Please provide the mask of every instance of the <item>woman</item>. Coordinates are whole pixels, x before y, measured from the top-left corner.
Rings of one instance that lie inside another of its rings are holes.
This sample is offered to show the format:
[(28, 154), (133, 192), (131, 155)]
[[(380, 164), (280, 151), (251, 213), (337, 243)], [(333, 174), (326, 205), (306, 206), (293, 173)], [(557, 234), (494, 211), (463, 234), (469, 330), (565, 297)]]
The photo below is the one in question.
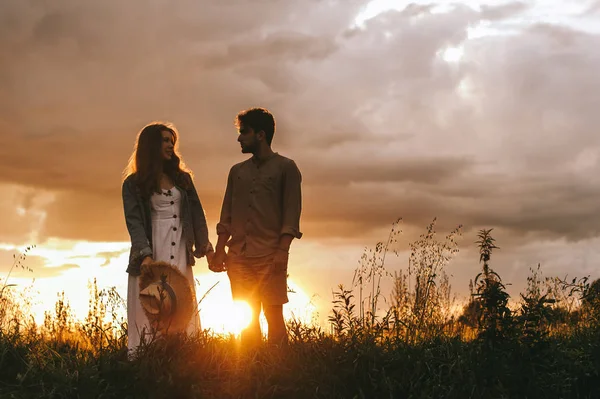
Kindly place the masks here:
[[(178, 135), (176, 128), (169, 123), (152, 123), (143, 128), (138, 135), (134, 150), (124, 174), (125, 178), (122, 187), (122, 193), (125, 218), (132, 244), (127, 271), (128, 276), (128, 348), (130, 352), (138, 346), (142, 335), (151, 336), (150, 325), (140, 303), (138, 279), (141, 265), (157, 261), (164, 261), (176, 266), (188, 279), (195, 294), (193, 273), (191, 268), (195, 263), (194, 257), (200, 258), (206, 255), (209, 260), (214, 253), (208, 237), (208, 230), (204, 212), (193, 183), (191, 172), (186, 169), (176, 148)], [(200, 323), (197, 311), (187, 329), (188, 334), (199, 330)]]

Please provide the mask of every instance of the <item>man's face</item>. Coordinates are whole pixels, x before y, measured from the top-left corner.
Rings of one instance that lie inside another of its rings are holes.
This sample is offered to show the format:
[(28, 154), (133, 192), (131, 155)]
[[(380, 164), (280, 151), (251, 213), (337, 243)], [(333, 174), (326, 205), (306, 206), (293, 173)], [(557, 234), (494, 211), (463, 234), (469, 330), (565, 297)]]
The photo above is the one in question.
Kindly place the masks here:
[(240, 144), (242, 153), (254, 153), (258, 150), (259, 146), (259, 140), (256, 134), (252, 128), (244, 126), (242, 123), (239, 127), (239, 132), (238, 141)]

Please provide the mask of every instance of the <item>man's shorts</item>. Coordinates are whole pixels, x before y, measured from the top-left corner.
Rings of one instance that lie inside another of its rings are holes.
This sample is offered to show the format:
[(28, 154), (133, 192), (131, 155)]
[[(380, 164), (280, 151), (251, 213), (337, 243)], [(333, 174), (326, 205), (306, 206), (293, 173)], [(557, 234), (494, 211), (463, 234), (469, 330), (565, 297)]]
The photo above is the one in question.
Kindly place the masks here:
[(230, 282), (233, 299), (254, 302), (260, 301), (264, 305), (281, 305), (288, 302), (287, 289), (287, 270), (273, 271), (273, 259), (274, 255), (270, 255), (261, 257), (248, 257), (237, 255), (229, 255), (226, 261), (227, 272)]

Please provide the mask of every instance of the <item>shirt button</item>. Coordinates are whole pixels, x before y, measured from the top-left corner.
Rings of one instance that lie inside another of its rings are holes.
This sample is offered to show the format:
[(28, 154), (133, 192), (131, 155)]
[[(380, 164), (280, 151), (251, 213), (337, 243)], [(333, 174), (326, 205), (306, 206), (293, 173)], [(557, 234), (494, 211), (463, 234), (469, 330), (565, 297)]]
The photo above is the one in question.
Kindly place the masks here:
[(173, 227), (173, 231), (177, 231), (177, 227)]
[(173, 218), (177, 218), (177, 215), (173, 215)]
[(172, 255), (171, 254), (170, 259), (174, 259), (174, 256)]
[(174, 201), (171, 201), (170, 204), (173, 205), (174, 203)]
[(177, 243), (173, 242), (171, 244), (172, 246), (176, 246), (174, 245)]

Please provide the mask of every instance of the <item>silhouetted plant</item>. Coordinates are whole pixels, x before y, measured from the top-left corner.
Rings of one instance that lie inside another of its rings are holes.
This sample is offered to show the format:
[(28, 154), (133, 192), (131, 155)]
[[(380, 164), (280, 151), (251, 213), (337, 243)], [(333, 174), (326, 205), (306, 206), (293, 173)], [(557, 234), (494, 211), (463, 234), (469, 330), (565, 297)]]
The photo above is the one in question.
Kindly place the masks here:
[(482, 316), (482, 311), (481, 302), (475, 297), (475, 293), (474, 288), (473, 281), (472, 278), (469, 282), (469, 295), (467, 303), (463, 307), (462, 313), (459, 318), (459, 322), (471, 328), (479, 328), (479, 322)]
[[(556, 291), (560, 293), (563, 298), (567, 299), (562, 301), (568, 304), (569, 316), (569, 321), (576, 329), (581, 328), (585, 324), (589, 324), (591, 315), (584, 305), (585, 299), (590, 293), (589, 289), (590, 287), (589, 276), (585, 276), (580, 278), (575, 277), (571, 281), (566, 276), (563, 278), (556, 277), (554, 280)], [(593, 321), (593, 316), (592, 319), (592, 324), (597, 325)]]
[(354, 297), (351, 290), (346, 290), (341, 283), (338, 287), (339, 291), (334, 291), (334, 296), (332, 314), (328, 319), (330, 323), (332, 323), (335, 335), (340, 336), (346, 333), (352, 336), (360, 326), (361, 320), (355, 312), (355, 304), (352, 302)]
[(48, 337), (54, 337), (59, 342), (63, 343), (69, 340), (73, 335), (75, 328), (75, 318), (69, 302), (65, 296), (65, 292), (63, 291), (57, 294), (57, 300), (55, 304), (54, 314), (48, 311), (45, 312), (44, 317), (44, 323), (42, 326), (42, 333)]
[[(437, 241), (435, 229), (436, 218), (427, 227), (426, 233), (421, 235), (418, 240), (410, 244), (409, 273), (409, 290), (412, 296), (412, 318), (407, 337), (410, 341), (426, 336), (444, 324), (449, 315), (452, 300), (449, 280), (445, 272), (445, 268), (450, 261), (458, 252), (458, 245), (457, 240), (461, 233), (462, 225), (460, 225), (446, 236), (444, 241)], [(410, 291), (410, 283), (414, 275), (414, 290)]]
[(395, 271), (394, 274), (392, 291), (390, 295), (390, 304), (391, 316), (390, 321), (392, 325), (391, 329), (395, 338), (404, 337), (409, 327), (409, 321), (412, 316), (412, 297), (408, 287), (408, 277), (405, 273)]
[[(544, 284), (541, 278), (540, 263), (536, 269), (530, 268), (531, 275), (527, 277), (527, 285), (525, 293), (520, 293), (521, 299), (519, 321), (521, 329), (521, 338), (522, 342), (531, 347), (536, 347), (547, 342), (549, 331), (549, 327), (553, 317), (554, 313), (551, 305), (557, 301), (551, 297), (552, 293), (550, 287)], [(545, 286), (545, 292), (542, 291)]]
[(96, 279), (88, 285), (90, 295), (88, 304), (88, 313), (83, 323), (77, 326), (78, 329), (85, 341), (86, 347), (88, 347), (96, 353), (100, 352), (125, 341), (127, 324), (123, 317), (126, 306), (125, 300), (118, 293), (115, 286), (108, 289), (99, 290)]
[(586, 288), (582, 297), (582, 306), (584, 311), (588, 311), (593, 318), (596, 322), (600, 322), (600, 279), (596, 279), (590, 284)]
[(475, 277), (475, 292), (472, 296), (479, 302), (481, 309), (481, 313), (479, 319), (479, 326), (480, 328), (479, 337), (488, 342), (492, 343), (507, 336), (507, 330), (512, 326), (512, 313), (508, 306), (508, 302), (510, 297), (500, 277), (489, 265), (492, 253), (494, 249), (500, 249), (495, 244), (495, 240), (491, 235), (492, 229), (483, 230), (478, 233), (479, 240), (475, 242), (479, 245), (480, 260), (483, 264), (483, 270)]
[(36, 246), (34, 245), (30, 245), (25, 248), (19, 255), (13, 254), (13, 262), (8, 272), (0, 289), (0, 300), (2, 299), (6, 288), (13, 287), (17, 285), (8, 282), (11, 275), (15, 268), (19, 268), (25, 270), (29, 272), (33, 272), (34, 270), (25, 265), (24, 261), (25, 261), (27, 257), (29, 252)]
[[(401, 232), (398, 226), (400, 219), (393, 223), (387, 242), (378, 242), (374, 250), (365, 250), (353, 279), (353, 286), (359, 289), (358, 312), (354, 308), (353, 290), (347, 290), (340, 286), (338, 291), (334, 293), (334, 308), (329, 320), (336, 335), (346, 332), (353, 336), (360, 330), (360, 334), (363, 338), (376, 339), (392, 336), (412, 341), (432, 335), (440, 335), (448, 325), (453, 299), (449, 278), (443, 269), (458, 251), (457, 238), (460, 234), (460, 225), (441, 241), (436, 240), (435, 226), (436, 218), (427, 228), (427, 232), (416, 241), (410, 244), (409, 273), (394, 272), (392, 279), (393, 287), (387, 311), (378, 313), (379, 298), (381, 294), (381, 278), (392, 276), (385, 268), (386, 255), (391, 252), (398, 256), (397, 249), (393, 246), (397, 241), (397, 237)], [(370, 286), (370, 292), (367, 298), (363, 298), (363, 286)], [(368, 300), (368, 308), (365, 312), (364, 305)], [(415, 279), (411, 290), (411, 279)]]
[[(381, 241), (376, 244), (374, 249), (365, 248), (353, 277), (352, 286), (358, 287), (359, 293), (358, 301), (359, 305), (359, 312), (358, 316), (362, 324), (373, 326), (377, 316), (379, 299), (381, 295), (381, 280), (383, 276), (390, 276), (385, 267), (385, 263), (387, 255), (391, 250), (397, 257), (398, 253), (394, 246), (397, 242), (397, 238), (402, 232), (399, 226), (402, 219), (398, 218), (392, 225), (388, 238), (385, 242)], [(364, 297), (364, 288), (370, 286), (370, 291), (367, 298)], [(365, 311), (365, 301), (368, 305), (368, 309)]]

